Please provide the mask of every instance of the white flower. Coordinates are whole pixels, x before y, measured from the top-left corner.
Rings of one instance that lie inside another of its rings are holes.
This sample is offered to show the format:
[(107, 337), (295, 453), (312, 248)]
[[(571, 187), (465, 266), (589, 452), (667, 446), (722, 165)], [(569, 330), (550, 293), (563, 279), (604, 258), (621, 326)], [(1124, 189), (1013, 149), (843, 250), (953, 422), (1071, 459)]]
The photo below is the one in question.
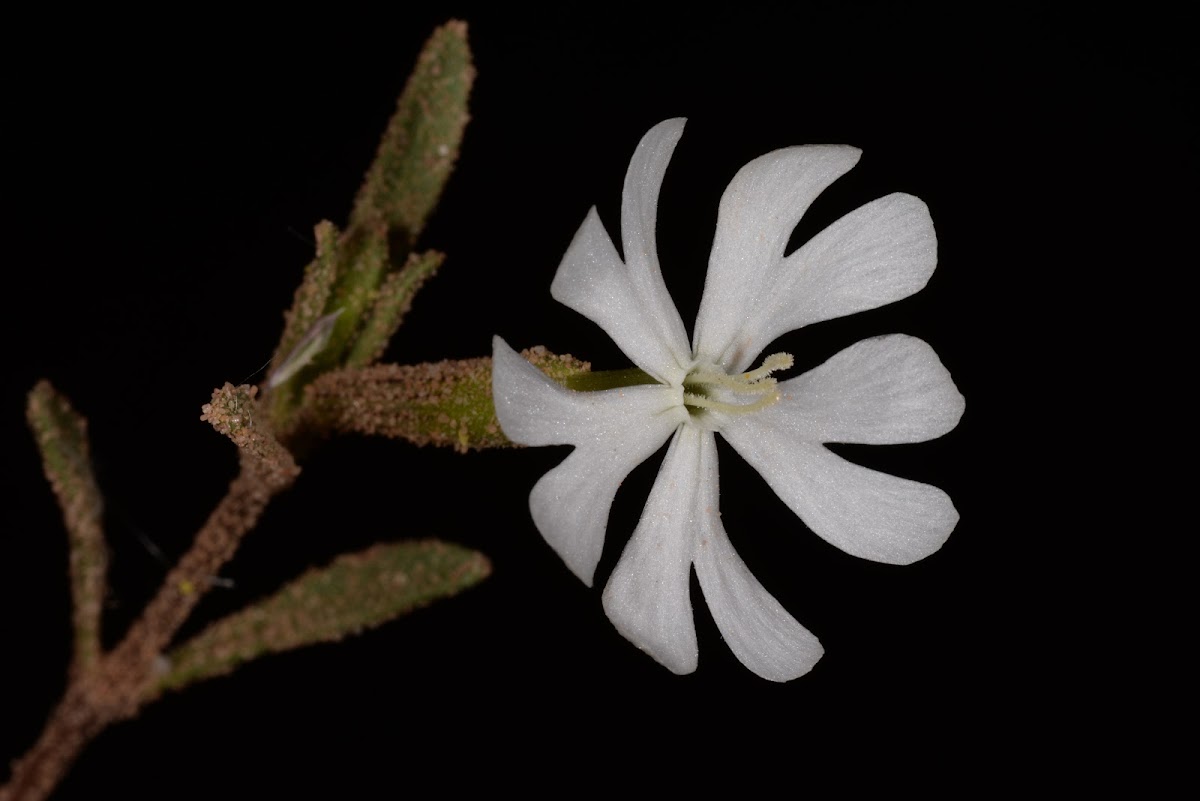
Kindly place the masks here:
[(494, 343), (493, 392), (497, 417), (510, 440), (525, 445), (572, 444), (575, 450), (536, 484), (529, 500), (535, 525), (565, 562), (589, 587), (600, 557), (610, 508), (622, 479), (670, 438), (671, 442), (641, 518), (603, 593), (604, 609), (622, 634), (676, 674), (695, 671), (698, 651), (689, 594), (690, 568), (694, 565), (705, 599), (726, 642), (744, 665), (763, 678), (785, 682), (809, 671), (824, 652), (819, 642), (764, 589), (733, 550), (720, 519), (715, 431), (758, 470), (783, 501), (818, 535), (851, 555), (905, 565), (937, 551), (959, 520), (948, 496), (937, 488), (850, 464), (821, 445), (828, 442), (887, 444), (931, 440), (955, 428), (965, 401), (931, 347), (919, 339), (899, 334), (860, 341), (809, 372), (777, 384), (769, 373), (791, 366), (791, 356), (776, 354), (746, 373), (759, 351), (784, 332), (899, 300), (923, 288), (936, 266), (936, 236), (925, 204), (908, 194), (890, 194), (843, 217), (785, 259), (788, 238), (815, 196), (856, 164), (861, 151), (847, 146), (805, 146), (776, 150), (743, 166), (723, 195), (692, 347), (661, 276), (656, 254), (655, 225), (659, 189), (685, 120), (673, 118), (652, 128), (639, 143), (625, 178), (621, 214), (623, 262), (592, 208), (570, 246), (550, 287), (553, 297), (599, 324), (637, 367), (659, 382), (593, 392), (572, 392), (549, 379), (496, 336)]

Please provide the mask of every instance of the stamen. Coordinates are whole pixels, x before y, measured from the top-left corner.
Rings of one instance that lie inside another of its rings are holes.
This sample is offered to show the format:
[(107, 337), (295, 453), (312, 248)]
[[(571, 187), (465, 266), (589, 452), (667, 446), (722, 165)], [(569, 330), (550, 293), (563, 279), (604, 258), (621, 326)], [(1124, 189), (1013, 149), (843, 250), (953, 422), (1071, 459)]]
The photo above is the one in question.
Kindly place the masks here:
[(760, 367), (752, 371), (744, 373), (742, 377), (747, 380), (753, 382), (780, 370), (790, 369), (793, 366), (794, 360), (791, 354), (783, 352), (769, 355)]
[(770, 391), (770, 386), (774, 385), (774, 379), (748, 381), (742, 376), (731, 376), (718, 371), (701, 370), (693, 372), (684, 380), (684, 387), (718, 386), (742, 394), (762, 394)]
[(765, 394), (755, 402), (748, 404), (735, 404), (718, 401), (692, 393), (684, 393), (685, 407), (717, 409), (735, 414), (755, 412), (773, 405), (780, 397), (778, 392), (774, 387), (774, 381), (772, 381), (771, 394)]
[[(715, 409), (736, 414), (754, 412), (774, 404), (780, 398), (776, 379), (769, 377), (771, 373), (791, 367), (794, 361), (792, 355), (785, 353), (778, 353), (767, 357), (759, 368), (736, 376), (729, 375), (718, 369), (705, 366), (695, 368), (684, 380), (684, 405), (692, 410)], [(744, 404), (721, 401), (710, 396), (709, 388), (721, 388), (740, 395), (756, 395), (760, 397), (753, 402)]]

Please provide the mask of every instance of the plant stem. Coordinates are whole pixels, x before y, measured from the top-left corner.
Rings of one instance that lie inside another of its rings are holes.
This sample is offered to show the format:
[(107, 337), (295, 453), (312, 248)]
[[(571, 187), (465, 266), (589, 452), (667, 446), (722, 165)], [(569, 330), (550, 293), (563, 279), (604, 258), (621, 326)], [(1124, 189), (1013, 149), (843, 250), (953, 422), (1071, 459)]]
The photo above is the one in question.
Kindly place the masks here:
[(135, 716), (152, 693), (160, 655), (223, 566), (233, 556), (242, 537), (254, 527), (272, 498), (292, 484), (299, 470), (290, 459), (264, 460), (242, 450), (242, 469), (199, 532), (192, 547), (171, 572), (157, 594), (117, 647), (103, 655), (93, 671), (72, 675), (66, 691), (34, 746), (13, 764), (12, 780), (0, 790), (0, 801), (41, 801), (53, 791), (83, 748), (109, 724)]

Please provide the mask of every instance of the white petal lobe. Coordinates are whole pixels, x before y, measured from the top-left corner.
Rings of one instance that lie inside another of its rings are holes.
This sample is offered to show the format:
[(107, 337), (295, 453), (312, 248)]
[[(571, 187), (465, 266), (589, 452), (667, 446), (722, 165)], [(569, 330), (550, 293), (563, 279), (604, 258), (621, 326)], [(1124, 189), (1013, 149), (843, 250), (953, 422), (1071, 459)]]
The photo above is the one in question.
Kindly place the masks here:
[[(786, 258), (773, 273), (748, 318), (743, 333), (751, 349), (763, 349), (778, 336), (813, 323), (848, 315), (898, 301), (924, 288), (937, 264), (937, 238), (925, 203), (910, 195), (898, 193), (878, 199), (842, 217)], [(740, 362), (733, 369), (744, 369)]]
[(656, 235), (657, 204), (666, 169), (684, 128), (685, 119), (677, 118), (664, 121), (651, 128), (639, 143), (631, 160), (623, 186), (621, 218), (623, 251), (631, 280), (647, 321), (658, 333), (658, 338), (673, 352), (680, 367), (686, 367), (690, 357), (685, 328), (663, 280), (657, 254)]
[(816, 197), (830, 184), (853, 167), (862, 153), (856, 148), (841, 145), (792, 147), (771, 152), (745, 165), (732, 180), (722, 196), (703, 297), (695, 329), (694, 342), (696, 353), (725, 364), (751, 360), (767, 343), (746, 342), (742, 331), (748, 314), (761, 303), (760, 296), (774, 279), (793, 229)]
[(610, 619), (620, 633), (663, 665), (677, 674), (692, 673), (697, 667), (698, 653), (689, 589), (690, 570), (695, 548), (700, 461), (700, 439), (711, 434), (686, 426), (680, 428), (673, 440), (652, 489), (642, 516), (603, 593), (603, 605)]
[(702, 439), (699, 504), (697, 511), (698, 527), (695, 566), (705, 599), (726, 642), (741, 662), (757, 675), (772, 681), (788, 681), (809, 672), (822, 655), (823, 649), (816, 637), (799, 624), (758, 582), (733, 548), (721, 523), (718, 503), (719, 489), (715, 441), (710, 433)]
[(536, 526), (547, 542), (577, 577), (590, 587), (593, 583), (595, 571), (602, 554), (610, 509), (620, 484), (637, 465), (655, 451), (657, 446), (620, 454), (617, 459), (599, 458), (594, 450), (581, 448), (573, 452), (560, 464), (548, 472), (538, 481), (530, 495), (529, 508)]
[(637, 386), (600, 392), (575, 392), (563, 388), (517, 354), (500, 337), (494, 337), (493, 400), (502, 429), (513, 442), (529, 445), (572, 444), (577, 449), (539, 481), (530, 496), (530, 511), (540, 532), (576, 575), (590, 586), (602, 549), (609, 511), (619, 485), (630, 471), (658, 449), (688, 415), (675, 400), (678, 390), (656, 385)]
[(669, 382), (683, 373), (678, 349), (684, 343), (681, 322), (678, 342), (661, 333), (662, 324), (656, 317), (673, 315), (677, 321), (679, 315), (672, 304), (665, 310), (658, 309), (652, 298), (644, 297), (645, 290), (634, 282), (630, 269), (620, 259), (594, 208), (589, 212), (563, 258), (551, 286), (551, 294), (555, 299), (598, 324), (634, 364), (660, 381)]
[(726, 426), (722, 432), (739, 454), (755, 467), (780, 498), (814, 532), (833, 545), (854, 556), (892, 564), (910, 564), (938, 550), (949, 536), (960, 518), (948, 495), (936, 487), (871, 470), (848, 462), (817, 443), (805, 442), (755, 419), (758, 415), (749, 415)]
[(780, 401), (759, 414), (763, 423), (804, 441), (873, 444), (915, 443), (939, 437), (953, 429), (963, 414), (966, 402), (933, 349), (920, 339), (905, 335), (891, 335), (860, 341), (803, 375), (780, 383)]

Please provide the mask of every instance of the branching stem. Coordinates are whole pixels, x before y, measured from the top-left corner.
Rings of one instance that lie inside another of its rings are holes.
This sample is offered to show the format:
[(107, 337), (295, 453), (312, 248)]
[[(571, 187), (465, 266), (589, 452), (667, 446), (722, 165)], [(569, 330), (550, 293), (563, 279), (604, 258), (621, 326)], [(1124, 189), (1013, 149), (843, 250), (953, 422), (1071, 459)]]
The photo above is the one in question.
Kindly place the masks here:
[[(237, 442), (241, 459), (241, 471), (200, 530), (191, 548), (170, 573), (159, 591), (119, 645), (103, 655), (86, 671), (73, 671), (63, 697), (34, 746), (13, 764), (12, 780), (0, 790), (0, 801), (38, 801), (47, 797), (89, 741), (110, 724), (134, 716), (153, 697), (159, 656), (211, 585), (211, 579), (234, 554), (243, 536), (255, 526), (272, 498), (292, 484), (300, 471), (289, 454), (261, 425), (252, 425), (252, 411), (243, 404), (254, 396), (246, 387), (233, 388), (228, 385), (214, 394), (214, 402), (205, 408), (205, 418)], [(221, 427), (234, 418), (244, 427), (232, 432)]]

